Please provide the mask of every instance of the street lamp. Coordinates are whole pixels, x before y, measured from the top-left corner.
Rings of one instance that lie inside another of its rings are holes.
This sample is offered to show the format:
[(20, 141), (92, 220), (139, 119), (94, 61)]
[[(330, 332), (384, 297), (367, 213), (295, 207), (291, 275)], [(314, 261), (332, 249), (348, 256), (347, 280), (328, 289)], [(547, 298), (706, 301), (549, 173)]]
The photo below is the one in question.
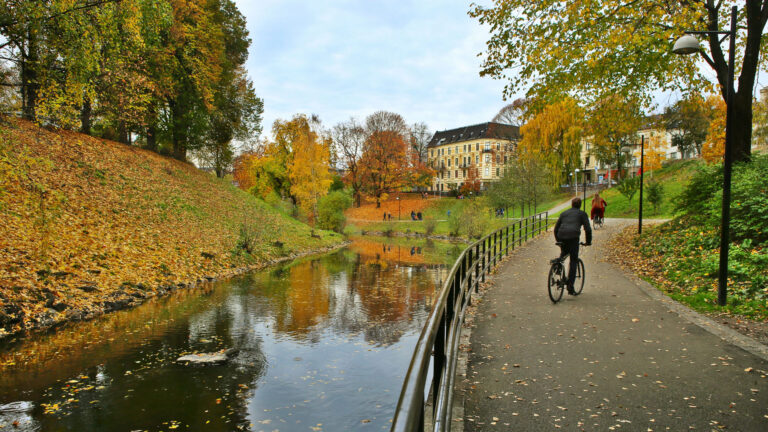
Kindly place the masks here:
[(733, 89), (734, 73), (735, 69), (734, 60), (736, 35), (737, 7), (733, 6), (731, 10), (731, 26), (729, 31), (686, 31), (684, 35), (676, 41), (672, 51), (677, 54), (691, 54), (699, 52), (700, 48), (698, 40), (691, 35), (695, 34), (708, 35), (726, 35), (729, 39), (729, 52), (726, 88), (726, 125), (723, 170), (724, 177), (721, 222), (721, 234), (718, 289), (718, 305), (724, 306), (727, 301), (727, 287), (729, 240), (731, 183), (732, 165), (732, 156), (731, 152), (732, 144), (733, 98), (734, 93)]
[(577, 197), (578, 195), (578, 173), (580, 172), (579, 168), (576, 168), (575, 171), (574, 181), (575, 185), (575, 193)]
[(398, 203), (398, 222), (400, 219), (400, 197), (398, 196), (397, 195), (396, 199)]
[[(642, 234), (642, 226), (643, 204), (643, 195), (644, 173), (644, 135), (641, 135), (641, 141), (640, 145), (641, 147), (640, 170), (640, 182), (639, 199), (638, 222), (638, 235)], [(626, 146), (621, 149), (628, 153), (630, 150), (630, 148)]]

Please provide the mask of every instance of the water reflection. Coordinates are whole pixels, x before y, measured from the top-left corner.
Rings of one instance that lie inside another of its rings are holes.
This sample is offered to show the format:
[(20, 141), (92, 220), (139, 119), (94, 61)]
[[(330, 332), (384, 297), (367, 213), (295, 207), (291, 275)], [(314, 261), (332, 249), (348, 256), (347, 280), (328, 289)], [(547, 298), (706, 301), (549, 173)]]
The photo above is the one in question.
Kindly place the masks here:
[[(186, 290), (131, 310), (50, 332), (6, 342), (0, 349), (0, 405), (28, 400), (24, 410), (0, 407), (0, 427), (18, 420), (19, 430), (170, 430), (174, 429), (249, 430), (348, 430), (365, 425), (387, 429), (415, 340), (431, 307), (435, 293), (460, 246), (434, 242), (358, 238), (350, 247), (326, 256), (298, 261), (284, 266), (191, 290)], [(237, 353), (226, 365), (191, 369), (174, 361), (184, 353), (213, 351), (234, 347)]]

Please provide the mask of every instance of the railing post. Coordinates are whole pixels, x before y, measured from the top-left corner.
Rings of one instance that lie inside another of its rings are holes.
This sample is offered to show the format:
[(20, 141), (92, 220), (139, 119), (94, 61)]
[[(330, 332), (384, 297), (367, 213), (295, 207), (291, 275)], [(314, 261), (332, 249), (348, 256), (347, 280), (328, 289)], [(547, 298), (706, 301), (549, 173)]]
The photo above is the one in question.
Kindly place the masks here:
[(529, 226), (530, 218), (527, 218), (525, 221), (525, 240), (526, 242), (529, 238)]
[(467, 280), (467, 295), (469, 296), (468, 303), (471, 307), (472, 302), (471, 299), (471, 294), (473, 286), (473, 273), (472, 269), (474, 268), (473, 263), (473, 248), (468, 248), (466, 257), (469, 266), (469, 270), (466, 274)]
[(481, 276), (481, 280), (484, 284), (485, 280), (485, 271), (487, 255), (487, 249), (486, 245), (487, 241), (487, 238), (484, 238), (482, 245), (482, 261)]
[(507, 226), (505, 229), (505, 256), (509, 254), (509, 227), (507, 224)]
[(491, 250), (492, 251), (491, 266), (492, 267), (496, 265), (496, 259), (497, 253), (496, 255), (497, 241), (497, 231), (494, 231), (493, 236), (493, 242)]
[(522, 224), (523, 220), (522, 219), (518, 221), (518, 246), (521, 246), (523, 241), (523, 239)]
[(478, 281), (479, 277), (479, 268), (478, 264), (480, 260), (480, 256), (479, 252), (480, 248), (479, 242), (475, 247), (473, 266), (474, 271), (475, 291), (475, 292), (479, 292), (479, 285), (477, 281)]
[(434, 418), (434, 409), (438, 406), (437, 402), (439, 395), (440, 379), (442, 376), (442, 370), (445, 365), (445, 343), (447, 332), (446, 311), (443, 311), (437, 333), (435, 339), (433, 355), (433, 375), (432, 379), (433, 397), (433, 413), (432, 417)]

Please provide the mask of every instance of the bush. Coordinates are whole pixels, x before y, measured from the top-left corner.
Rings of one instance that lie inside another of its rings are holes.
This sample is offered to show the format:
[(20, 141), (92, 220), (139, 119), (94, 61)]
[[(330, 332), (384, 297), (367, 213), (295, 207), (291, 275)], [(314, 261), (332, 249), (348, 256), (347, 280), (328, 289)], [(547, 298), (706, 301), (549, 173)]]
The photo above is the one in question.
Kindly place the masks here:
[(657, 181), (651, 181), (646, 185), (647, 193), (647, 200), (653, 207), (655, 213), (656, 213), (663, 200), (663, 196), (664, 190), (663, 185)]
[(622, 195), (626, 197), (629, 202), (631, 203), (633, 197), (639, 188), (639, 177), (633, 177), (631, 178), (627, 178), (617, 185), (617, 188)]
[[(765, 244), (768, 240), (768, 184), (765, 180), (768, 176), (768, 155), (758, 155), (750, 162), (736, 164), (733, 169), (731, 203), (731, 228), (734, 241), (751, 239), (758, 244)], [(697, 223), (710, 226), (720, 225), (722, 198), (723, 176), (722, 165), (712, 165), (699, 168), (676, 202), (677, 209), (684, 211)]]
[(346, 219), (343, 212), (352, 205), (352, 198), (346, 193), (342, 191), (334, 191), (323, 197), (318, 202), (318, 208), (317, 223), (319, 228), (323, 229), (332, 230), (338, 232), (342, 232), (346, 223)]
[(435, 230), (437, 225), (437, 221), (433, 218), (429, 217), (424, 219), (424, 227), (426, 235), (431, 235), (433, 234)]
[(469, 201), (460, 212), (459, 218), (459, 223), (464, 229), (468, 238), (481, 238), (485, 227), (489, 225), (486, 208), (483, 204), (482, 200), (478, 198)]

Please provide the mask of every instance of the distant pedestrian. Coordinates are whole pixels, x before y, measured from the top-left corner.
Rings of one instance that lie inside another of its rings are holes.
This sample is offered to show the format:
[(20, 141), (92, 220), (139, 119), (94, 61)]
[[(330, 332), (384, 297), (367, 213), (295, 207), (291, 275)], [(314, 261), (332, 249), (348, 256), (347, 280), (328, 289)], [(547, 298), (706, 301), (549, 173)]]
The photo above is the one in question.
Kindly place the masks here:
[(420, 212), (417, 213), (417, 218), (418, 220), (422, 220), (422, 213)]
[(412, 210), (411, 213), (411, 218), (412, 220), (416, 220), (416, 216), (415, 211)]
[(385, 211), (383, 215), (383, 220), (386, 221), (387, 219), (387, 214)]

